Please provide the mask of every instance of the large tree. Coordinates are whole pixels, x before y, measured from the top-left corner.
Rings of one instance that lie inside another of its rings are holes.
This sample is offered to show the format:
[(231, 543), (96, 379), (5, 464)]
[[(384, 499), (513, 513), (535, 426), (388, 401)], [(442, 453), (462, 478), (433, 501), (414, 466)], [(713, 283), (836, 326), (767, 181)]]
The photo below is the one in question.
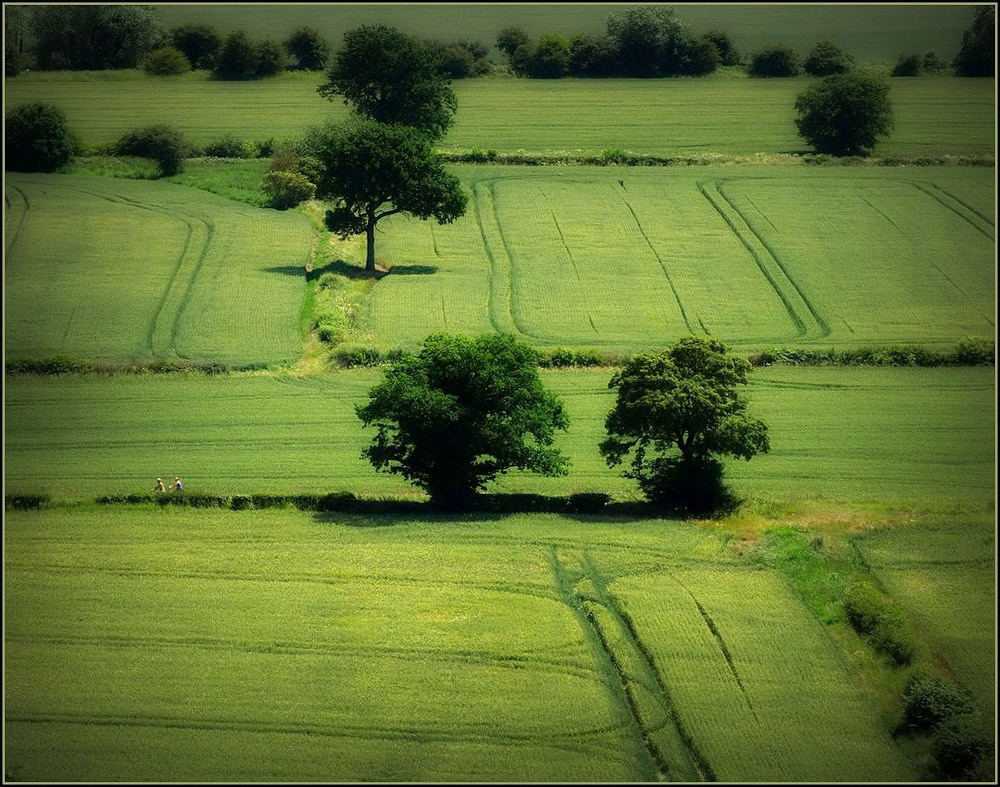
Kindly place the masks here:
[(820, 82), (810, 86), (797, 97), (794, 106), (798, 116), (795, 121), (801, 137), (819, 152), (837, 156), (858, 155), (869, 155), (881, 139), (889, 134), (894, 126), (888, 83), (878, 75), (856, 72), (828, 76)]
[(474, 338), (436, 334), (425, 339), (419, 354), (405, 357), (387, 370), (382, 381), (369, 391), (369, 401), (356, 411), (365, 426), (375, 426), (377, 433), (363, 454), (377, 470), (399, 474), (427, 492), (435, 506), (465, 508), (491, 480), (513, 468), (551, 475), (566, 474), (566, 460), (553, 445), (555, 431), (567, 429), (568, 420), (560, 400), (544, 388), (537, 371), (537, 352), (506, 334), (489, 334)]
[(422, 219), (434, 218), (441, 224), (450, 223), (465, 213), (467, 198), (457, 177), (447, 172), (439, 155), (434, 152), (428, 137), (412, 126), (355, 119), (342, 124), (317, 128), (308, 133), (304, 144), (305, 152), (317, 161), (317, 170), (314, 174), (318, 198), (331, 202), (335, 206), (326, 213), (327, 228), (344, 238), (365, 232), (367, 239), (366, 270), (375, 272), (375, 229), (379, 221), (394, 214), (403, 213)]
[(606, 419), (607, 438), (599, 447), (611, 467), (631, 458), (631, 465), (624, 475), (635, 480), (649, 500), (660, 507), (690, 513), (709, 513), (726, 501), (727, 493), (722, 482), (722, 466), (717, 456), (728, 455), (747, 459), (770, 448), (766, 424), (747, 414), (747, 402), (738, 389), (747, 383), (748, 361), (730, 354), (726, 345), (715, 339), (691, 336), (680, 339), (661, 353), (635, 356), (610, 379), (609, 388), (617, 391), (617, 399)]
[(41, 5), (32, 9), (32, 30), (35, 41), (36, 66), (40, 69), (94, 70), (136, 68), (147, 54), (160, 44), (165, 34), (158, 7), (146, 5)]
[(958, 76), (973, 77), (994, 77), (996, 68), (995, 27), (995, 6), (992, 4), (975, 7), (973, 24), (964, 32), (960, 51), (953, 61), (955, 72)]
[(679, 19), (673, 7), (657, 5), (643, 5), (612, 13), (607, 22), (607, 33), (617, 42), (620, 61), (624, 75), (640, 77), (675, 76), (685, 73), (688, 48), (693, 39), (690, 28)]
[(343, 47), (336, 53), (325, 82), (317, 88), (320, 95), (331, 100), (338, 95), (359, 115), (383, 123), (398, 123), (415, 127), (434, 138), (441, 138), (453, 122), (457, 101), (447, 76), (441, 73), (434, 50), (417, 39), (385, 25), (367, 25), (345, 33)]

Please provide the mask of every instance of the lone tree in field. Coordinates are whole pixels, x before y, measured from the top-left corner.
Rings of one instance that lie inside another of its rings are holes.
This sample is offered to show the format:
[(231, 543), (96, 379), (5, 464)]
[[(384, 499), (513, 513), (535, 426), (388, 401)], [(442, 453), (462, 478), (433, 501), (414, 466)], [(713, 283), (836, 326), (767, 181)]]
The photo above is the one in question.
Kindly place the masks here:
[(617, 401), (606, 419), (607, 438), (599, 447), (609, 466), (616, 466), (631, 457), (631, 467), (623, 475), (636, 480), (648, 500), (663, 509), (692, 514), (709, 514), (728, 502), (729, 495), (722, 481), (723, 469), (717, 455), (729, 455), (746, 459), (770, 449), (766, 423), (747, 415), (747, 402), (737, 389), (746, 384), (750, 363), (729, 353), (727, 347), (717, 340), (690, 336), (681, 339), (661, 353), (636, 356), (611, 378), (609, 388), (617, 390)]
[(389, 368), (382, 381), (369, 392), (369, 402), (356, 410), (364, 425), (377, 427), (377, 433), (363, 454), (377, 470), (401, 475), (427, 492), (434, 505), (455, 509), (471, 506), (476, 493), (498, 476), (513, 468), (549, 475), (565, 475), (567, 461), (553, 445), (555, 429), (565, 430), (569, 422), (559, 399), (544, 388), (538, 375), (536, 351), (505, 334), (489, 334), (474, 338), (437, 334), (427, 337), (417, 355), (406, 357)]
[(888, 83), (879, 76), (857, 72), (831, 75), (809, 87), (798, 96), (794, 105), (798, 115), (795, 121), (801, 137), (818, 151), (836, 156), (869, 155), (882, 137), (888, 136), (894, 126)]
[(7, 170), (23, 172), (55, 172), (69, 163), (78, 150), (78, 143), (68, 127), (64, 113), (55, 106), (39, 102), (14, 107), (6, 112), (4, 141), (5, 149), (5, 166)]
[(317, 88), (320, 95), (331, 100), (338, 95), (360, 116), (383, 123), (397, 123), (415, 127), (434, 138), (441, 138), (452, 123), (458, 103), (449, 80), (438, 68), (438, 59), (433, 49), (416, 39), (386, 25), (368, 25), (345, 33), (343, 47), (337, 52), (327, 73), (326, 81)]
[(313, 130), (305, 140), (305, 151), (318, 162), (316, 177), (316, 197), (334, 203), (334, 208), (326, 212), (325, 221), (328, 229), (343, 238), (365, 233), (367, 238), (366, 271), (376, 271), (375, 230), (379, 221), (394, 214), (403, 213), (422, 219), (434, 218), (441, 224), (450, 223), (465, 213), (467, 198), (457, 177), (447, 172), (427, 137), (413, 126), (356, 120)]

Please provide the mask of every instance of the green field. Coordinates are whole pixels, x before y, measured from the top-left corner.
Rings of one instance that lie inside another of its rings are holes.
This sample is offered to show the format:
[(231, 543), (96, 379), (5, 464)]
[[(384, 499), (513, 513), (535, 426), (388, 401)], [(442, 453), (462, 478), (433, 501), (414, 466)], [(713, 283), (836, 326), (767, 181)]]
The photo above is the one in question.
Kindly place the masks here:
[(776, 575), (740, 562), (712, 533), (684, 523), (575, 521), (552, 516), (475, 519), (364, 519), (285, 512), (212, 513), (147, 509), (8, 514), (6, 525), (6, 769), (16, 780), (149, 781), (605, 781), (670, 780), (911, 781), (916, 773), (893, 742), (832, 640)]
[(304, 267), (310, 252), (312, 227), (304, 215), (251, 208), (202, 191), (177, 185), (97, 177), (16, 174), (5, 179), (5, 349), (7, 358), (42, 357), (65, 354), (97, 360), (182, 359), (249, 365), (296, 361), (301, 354), (302, 338), (299, 316), (304, 297)]
[[(593, 79), (531, 80), (498, 77), (456, 81), (453, 86), (459, 103), (454, 125), (439, 145), (443, 150), (599, 154), (609, 148), (662, 156), (775, 154), (809, 151), (795, 129), (794, 99), (814, 80), (808, 78), (778, 79)], [(35, 72), (4, 80), (7, 108), (34, 101), (50, 102), (65, 111), (70, 127), (88, 144), (108, 143), (129, 130), (161, 122), (179, 129), (192, 142), (203, 145), (229, 134), (254, 141), (295, 138), (311, 125), (347, 116), (345, 105), (321, 98), (316, 91), (323, 75), (311, 73), (288, 73), (272, 79), (247, 82), (212, 81), (202, 73), (175, 78), (150, 78), (138, 72)], [(994, 80), (945, 77), (890, 80), (895, 129), (875, 150), (881, 156), (993, 155), (995, 133)], [(607, 107), (608, 88), (614, 89), (614, 107)]]
[[(376, 371), (359, 370), (323, 376), (119, 377), (8, 378), (5, 393), (5, 477), (8, 493), (30, 491), (72, 498), (147, 492), (156, 476), (183, 476), (190, 491), (224, 494), (353, 492), (361, 496), (420, 497), (401, 477), (375, 473), (359, 454), (370, 437), (353, 412), (379, 377)], [(727, 472), (739, 494), (776, 499), (801, 499), (849, 502), (989, 506), (995, 490), (993, 369), (868, 369), (772, 367), (754, 372), (750, 392), (752, 410), (769, 424), (773, 451), (750, 462), (730, 461)], [(580, 491), (605, 491), (624, 501), (639, 496), (634, 484), (607, 467), (597, 450), (613, 399), (606, 386), (612, 370), (545, 371), (543, 381), (564, 399), (572, 425), (557, 441), (572, 463), (569, 477), (545, 478), (516, 472), (497, 482), (496, 491), (565, 495)]]

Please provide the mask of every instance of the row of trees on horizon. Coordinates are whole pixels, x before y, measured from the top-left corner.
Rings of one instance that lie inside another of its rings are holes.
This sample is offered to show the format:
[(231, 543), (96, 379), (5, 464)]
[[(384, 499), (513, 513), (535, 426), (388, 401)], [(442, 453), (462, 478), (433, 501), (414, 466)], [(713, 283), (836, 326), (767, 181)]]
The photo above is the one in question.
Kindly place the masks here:
[[(192, 23), (166, 29), (156, 6), (126, 5), (11, 6), (5, 10), (5, 76), (12, 77), (24, 70), (97, 70), (142, 68), (152, 75), (170, 75), (205, 69), (218, 79), (243, 80), (274, 76), (286, 70), (325, 70), (335, 48), (315, 29), (301, 26), (281, 42), (268, 37), (256, 41), (242, 29), (223, 35), (211, 25)], [(493, 46), (468, 39), (423, 41), (433, 53), (441, 74), (455, 80), (504, 71), (527, 78), (700, 76), (715, 72), (721, 66), (740, 67), (756, 77), (825, 76), (854, 69), (855, 57), (833, 41), (820, 41), (804, 57), (790, 45), (778, 42), (763, 45), (748, 55), (741, 53), (728, 33), (717, 29), (696, 36), (670, 6), (642, 5), (611, 13), (605, 35), (545, 33), (535, 40), (517, 25), (500, 30), (494, 43), (505, 61), (501, 66), (488, 57)], [(953, 73), (958, 76), (995, 76), (995, 6), (974, 6), (972, 22), (964, 34), (959, 53), (949, 64), (935, 53), (900, 55), (892, 72), (895, 77)]]

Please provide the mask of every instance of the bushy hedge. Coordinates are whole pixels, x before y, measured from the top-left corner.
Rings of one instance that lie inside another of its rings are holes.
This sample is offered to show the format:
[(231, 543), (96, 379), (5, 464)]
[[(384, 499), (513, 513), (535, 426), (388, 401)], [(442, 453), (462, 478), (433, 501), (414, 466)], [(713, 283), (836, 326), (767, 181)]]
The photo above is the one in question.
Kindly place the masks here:
[(995, 341), (984, 337), (967, 337), (957, 343), (953, 352), (939, 352), (916, 346), (864, 347), (839, 350), (833, 349), (770, 348), (750, 356), (749, 361), (756, 366), (768, 366), (773, 364), (899, 367), (982, 366), (992, 366), (995, 362)]
[(23, 511), (40, 509), (49, 503), (51, 497), (47, 494), (14, 494), (12, 495), (5, 495), (4, 501), (5, 505), (5, 510), (16, 510)]
[(951, 718), (944, 722), (937, 728), (932, 743), (932, 753), (935, 761), (934, 774), (935, 779), (980, 781), (987, 782), (995, 780), (995, 773), (986, 773), (989, 769), (985, 765), (991, 754), (995, 753), (994, 735), (991, 731), (970, 716), (964, 715)]
[(161, 176), (168, 177), (177, 174), (182, 170), (184, 159), (192, 153), (191, 148), (184, 139), (182, 133), (168, 125), (158, 124), (127, 132), (118, 139), (115, 146), (115, 153), (119, 155), (144, 157), (156, 161), (159, 166)]
[(211, 375), (227, 373), (231, 370), (226, 363), (211, 361), (204, 362), (171, 360), (166, 359), (135, 362), (95, 362), (75, 359), (67, 356), (56, 356), (44, 359), (31, 359), (9, 360), (5, 365), (6, 374), (57, 375), (79, 373), (116, 374), (157, 373), (157, 374), (194, 372)]
[(879, 652), (889, 657), (895, 665), (905, 665), (911, 663), (916, 653), (914, 638), (902, 609), (884, 594), (870, 581), (860, 580), (849, 585), (845, 593), (844, 605), (848, 620), (854, 629), (866, 639)]
[(917, 675), (911, 678), (903, 695), (904, 709), (903, 707), (904, 723), (911, 731), (928, 732), (950, 718), (972, 712), (974, 710), (971, 697), (965, 689), (952, 681), (937, 677)]

